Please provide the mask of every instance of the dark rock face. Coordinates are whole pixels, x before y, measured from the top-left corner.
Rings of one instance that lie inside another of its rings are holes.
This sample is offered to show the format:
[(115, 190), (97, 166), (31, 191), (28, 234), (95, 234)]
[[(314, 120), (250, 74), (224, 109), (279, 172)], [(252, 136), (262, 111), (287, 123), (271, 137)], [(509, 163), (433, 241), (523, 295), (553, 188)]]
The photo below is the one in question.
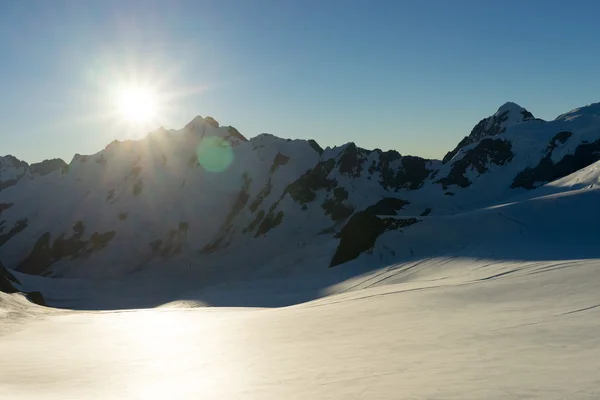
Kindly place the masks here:
[[(419, 157), (407, 156), (401, 156), (401, 154), (393, 150), (384, 152), (378, 149), (371, 151), (360, 148), (353, 143), (348, 143), (338, 157), (335, 165), (338, 167), (339, 173), (350, 177), (357, 178), (365, 175), (370, 180), (374, 174), (379, 173), (379, 182), (381, 186), (387, 190), (396, 191), (402, 189), (415, 190), (421, 187), (424, 182), (433, 171), (427, 168), (427, 160)], [(368, 167), (365, 165), (368, 159), (374, 155), (377, 155), (377, 159), (373, 159)]]
[(231, 224), (233, 220), (245, 206), (248, 201), (250, 197), (249, 193), (248, 193), (252, 180), (245, 172), (243, 178), (244, 182), (241, 189), (236, 198), (232, 207), (232, 208), (226, 218), (226, 224), (229, 225)]
[(380, 183), (384, 188), (397, 190), (403, 188), (414, 190), (419, 189), (432, 171), (426, 168), (426, 160), (420, 157), (404, 156), (402, 159), (402, 167), (395, 172), (389, 168), (389, 163), (387, 163), (388, 167), (382, 167), (381, 171), (382, 177)]
[(309, 145), (320, 155), (324, 154), (323, 153), (323, 149), (315, 140), (311, 139), (309, 140), (308, 141)]
[(432, 209), (431, 208), (427, 208), (419, 215), (422, 216), (427, 216), (431, 213)]
[(331, 189), (335, 187), (337, 183), (334, 179), (328, 179), (328, 176), (335, 166), (335, 162), (332, 158), (323, 162), (319, 162), (314, 168), (309, 170), (294, 182), (287, 186), (284, 192), (289, 194), (297, 203), (304, 204), (313, 201), (316, 197), (316, 191), (322, 189)]
[(249, 208), (252, 213), (255, 213), (258, 209), (264, 200), (264, 199), (270, 195), (272, 188), (272, 182), (270, 177), (267, 182), (250, 205)]
[(395, 198), (385, 198), (370, 206), (364, 211), (369, 214), (374, 215), (397, 215), (397, 210), (401, 210), (406, 205), (410, 204), (410, 202), (401, 199)]
[[(338, 186), (337, 179), (329, 178), (330, 174), (337, 168), (339, 174), (355, 178), (365, 177), (369, 179), (378, 172), (380, 177), (379, 183), (388, 190), (408, 189), (413, 190), (420, 188), (433, 170), (427, 169), (427, 160), (417, 157), (403, 157), (396, 151), (383, 152), (379, 150), (369, 151), (358, 147), (353, 143), (348, 143), (337, 157), (319, 162), (314, 168), (310, 169), (294, 182), (286, 187), (284, 194), (289, 194), (293, 200), (301, 205), (303, 210), (307, 209), (306, 205), (317, 198), (317, 192), (321, 190), (326, 191), (325, 199), (321, 205), (326, 214), (334, 221), (338, 221), (348, 217), (354, 212), (354, 208), (345, 203), (349, 195), (345, 188)], [(251, 211), (255, 212), (263, 198), (270, 193), (270, 186), (268, 183), (251, 205)], [(367, 169), (365, 163), (374, 153), (378, 156)], [(277, 221), (276, 215), (271, 215), (270, 219)], [(246, 230), (257, 225), (254, 221)]]
[(369, 152), (361, 148), (359, 148), (353, 143), (349, 143), (343, 151), (338, 160), (337, 164), (339, 168), (339, 172), (346, 175), (356, 178), (360, 176), (363, 169), (363, 165), (365, 162), (369, 153)]
[(30, 172), (33, 174), (38, 174), (43, 176), (47, 175), (55, 171), (60, 170), (68, 166), (62, 159), (52, 159), (48, 160), (45, 160), (39, 163), (35, 163), (30, 165)]
[(379, 155), (379, 161), (373, 160), (370, 165), (368, 169), (368, 173), (372, 175), (377, 172), (380, 172), (381, 177), (380, 184), (385, 187), (386, 178), (388, 178), (391, 172), (391, 168), (390, 164), (395, 161), (401, 158), (401, 154), (393, 150), (388, 151), (384, 152), (379, 149), (373, 151)]
[(0, 191), (1, 191), (7, 188), (15, 185), (18, 181), (19, 180), (13, 179), (9, 180), (8, 180), (0, 182)]
[(226, 218), (224, 223), (215, 239), (214, 239), (202, 248), (201, 253), (205, 254), (209, 254), (229, 245), (233, 231), (233, 222), (236, 216), (243, 210), (250, 198), (250, 194), (248, 193), (252, 180), (246, 172), (242, 175), (243, 180), (243, 184), (235, 199), (232, 207)]
[(142, 168), (138, 165), (134, 165), (136, 166), (133, 166), (127, 178), (126, 179), (130, 177), (137, 178), (142, 170)]
[(33, 247), (28, 256), (19, 263), (16, 270), (24, 273), (40, 275), (45, 272), (54, 263), (62, 259), (84, 257), (88, 256), (93, 252), (99, 251), (105, 247), (112, 239), (115, 235), (115, 231), (110, 231), (102, 233), (95, 232), (90, 236), (89, 240), (83, 240), (83, 226), (76, 223), (73, 228), (74, 233), (68, 239), (64, 233), (60, 235), (53, 241), (51, 239), (51, 234), (48, 232), (41, 236)]
[[(12, 273), (0, 262), (0, 292), (11, 294), (21, 292), (13, 284), (21, 284)], [(30, 292), (25, 292), (24, 294), (27, 299), (31, 302), (39, 305), (46, 306), (45, 300), (41, 292), (37, 291)]]
[(555, 164), (552, 160), (552, 152), (559, 146), (567, 141), (571, 135), (570, 132), (559, 132), (550, 142), (547, 148), (547, 154), (541, 160), (538, 165), (532, 168), (527, 168), (519, 173), (514, 179), (511, 188), (518, 188), (533, 189), (545, 183), (559, 179), (588, 166), (600, 160), (600, 139), (590, 143), (583, 143), (578, 146), (573, 154), (568, 154)]
[(546, 155), (551, 154), (554, 150), (556, 148), (563, 144), (565, 144), (572, 135), (572, 132), (564, 131), (560, 131), (562, 132), (557, 133), (551, 140), (546, 149)]
[(25, 297), (31, 302), (42, 306), (46, 306), (46, 302), (41, 292), (37, 291), (26, 292)]
[(229, 136), (226, 138), (232, 138), (240, 140), (246, 142), (244, 141), (248, 141), (246, 137), (245, 137), (235, 128), (231, 126), (228, 127)]
[[(407, 156), (402, 157), (398, 152), (392, 150), (384, 152), (378, 149), (373, 151), (379, 155), (379, 162), (373, 161), (369, 167), (368, 171), (371, 175), (379, 171), (380, 175), (379, 184), (387, 190), (392, 190), (396, 191), (403, 189), (415, 190), (421, 187), (426, 179), (433, 171), (427, 168), (427, 160), (419, 157)], [(391, 164), (401, 159), (400, 166), (395, 167)]]
[(14, 285), (14, 283), (20, 283), (9, 270), (5, 268), (3, 264), (0, 261), (0, 291), (6, 293), (15, 293), (19, 291)]
[(133, 187), (132, 192), (134, 196), (137, 196), (142, 192), (143, 188), (143, 182), (141, 178), (139, 178), (135, 183)]
[(470, 136), (465, 136), (458, 144), (456, 148), (453, 150), (449, 152), (443, 157), (442, 162), (444, 164), (451, 160), (454, 156), (455, 157), (459, 150), (465, 147), (469, 144), (473, 142), (469, 137)]
[(330, 267), (338, 265), (357, 258), (360, 254), (372, 248), (380, 235), (386, 231), (399, 229), (420, 222), (420, 220), (413, 218), (402, 219), (381, 217), (383, 215), (397, 215), (396, 211), (401, 209), (410, 202), (401, 199), (393, 198), (384, 198), (366, 209), (354, 214), (346, 224), (336, 236), (341, 239), (337, 249), (330, 263)]
[(524, 109), (521, 113), (523, 117), (524, 120), (531, 119), (535, 119), (534, 115), (530, 112), (528, 110)]
[(257, 237), (265, 234), (272, 229), (279, 225), (282, 221), (284, 214), (281, 210), (275, 214), (271, 209), (266, 217), (262, 221), (258, 227), (255, 237)]
[[(307, 204), (314, 201), (317, 197), (317, 192), (324, 191), (325, 197), (321, 207), (334, 223), (349, 217), (355, 212), (353, 207), (346, 203), (350, 195), (345, 188), (338, 185), (337, 179), (328, 177), (337, 168), (339, 174), (355, 178), (365, 177), (369, 179), (379, 171), (380, 184), (388, 190), (408, 189), (412, 190), (420, 188), (432, 171), (427, 168), (427, 160), (417, 157), (403, 157), (397, 152), (393, 151), (383, 152), (381, 150), (367, 151), (350, 142), (336, 157), (321, 161), (314, 167), (306, 171), (300, 178), (288, 185), (284, 191), (284, 195), (289, 194), (292, 199), (301, 206), (301, 210), (308, 210)], [(267, 212), (261, 210), (250, 224), (244, 229), (244, 233), (251, 232), (257, 228), (255, 237), (260, 236), (279, 224), (283, 217), (283, 213), (274, 212), (283, 197), (273, 204)], [(400, 199), (388, 198), (374, 206), (380, 208), (381, 215), (395, 215), (395, 210), (400, 209), (408, 203)], [(270, 179), (250, 205), (250, 211), (256, 213), (264, 199), (271, 191)], [(270, 171), (271, 174), (283, 160), (288, 161), (278, 154), (275, 159)], [(367, 169), (366, 162), (373, 154), (378, 156)]]
[(388, 218), (381, 218), (367, 211), (355, 213), (352, 217), (337, 235), (341, 240), (331, 261), (329, 266), (333, 267), (357, 258), (360, 254), (372, 248), (380, 235), (386, 231), (399, 229), (420, 222), (415, 218), (402, 219)]
[(0, 215), (3, 211), (7, 210), (13, 206), (13, 203), (0, 203)]
[(466, 153), (463, 158), (455, 162), (447, 176), (436, 181), (436, 183), (442, 184), (444, 190), (451, 185), (456, 185), (464, 188), (469, 186), (472, 182), (467, 179), (465, 175), (468, 168), (473, 168), (480, 174), (487, 172), (490, 164), (503, 165), (507, 164), (513, 159), (512, 146), (510, 142), (502, 139), (486, 139), (480, 141), (477, 145)]
[(114, 203), (115, 199), (115, 189), (112, 189), (108, 191), (106, 198), (106, 202), (109, 202)]
[(0, 221), (0, 247), (2, 246), (9, 240), (16, 235), (24, 230), (28, 225), (28, 219), (23, 219), (18, 221), (14, 225), (8, 232), (4, 233), (5, 229), (4, 226), (6, 221)]
[(177, 229), (168, 229), (163, 238), (152, 241), (149, 245), (151, 249), (151, 257), (160, 257), (165, 259), (180, 253), (187, 239), (187, 233), (189, 226), (187, 222), (179, 222)]
[(348, 205), (344, 204), (344, 200), (348, 199), (348, 192), (344, 188), (340, 187), (336, 187), (331, 192), (322, 205), (323, 210), (325, 211), (325, 215), (328, 215), (333, 221), (337, 221), (345, 218), (349, 216), (354, 212), (354, 208)]
[(278, 152), (274, 159), (273, 163), (269, 171), (270, 174), (274, 173), (279, 167), (287, 164), (290, 158)]
[(265, 211), (261, 209), (256, 213), (255, 217), (248, 226), (244, 229), (243, 233), (252, 232), (258, 225), (261, 222), (265, 216)]

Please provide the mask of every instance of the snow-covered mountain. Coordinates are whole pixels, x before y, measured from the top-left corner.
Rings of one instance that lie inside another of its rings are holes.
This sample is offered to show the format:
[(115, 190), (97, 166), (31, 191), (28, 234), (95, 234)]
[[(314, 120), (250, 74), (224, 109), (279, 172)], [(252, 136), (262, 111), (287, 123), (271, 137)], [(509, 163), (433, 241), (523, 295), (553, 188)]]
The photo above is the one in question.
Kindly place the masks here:
[(43, 176), (60, 169), (66, 167), (67, 164), (61, 159), (56, 159), (46, 160), (39, 163), (34, 163), (30, 165), (26, 162), (22, 161), (11, 155), (0, 157), (0, 191), (16, 184), (23, 178), (32, 178), (38, 176)]
[[(212, 117), (196, 117), (181, 130), (158, 129), (139, 141), (111, 142), (104, 150), (92, 155), (77, 155), (67, 164), (58, 159), (30, 165), (11, 156), (0, 157), (0, 258), (8, 268), (25, 273), (58, 277), (113, 277), (149, 268), (226, 269), (237, 275), (271, 274), (284, 255), (295, 254), (295, 264), (285, 268), (300, 268), (313, 260), (321, 268), (343, 264), (376, 249), (374, 256), (391, 263), (414, 252), (416, 247), (384, 239), (398, 233), (425, 230), (441, 219), (514, 201), (524, 201), (545, 194), (581, 188), (595, 189), (597, 176), (595, 162), (600, 160), (600, 103), (578, 108), (549, 122), (535, 118), (529, 111), (513, 103), (507, 103), (491, 116), (484, 119), (442, 161), (402, 155), (396, 151), (366, 150), (351, 143), (323, 150), (314, 140), (288, 140), (265, 133), (248, 140), (233, 127), (221, 126)], [(375, 245), (385, 242), (387, 251)]]
[(600, 104), (592, 105), (563, 114), (553, 121), (541, 121), (515, 104), (509, 102), (479, 124), (444, 160), (427, 160), (390, 151), (360, 149), (352, 143), (324, 150), (312, 140), (285, 140), (265, 133), (248, 140), (233, 128), (220, 126), (213, 118), (196, 118), (181, 130), (159, 130), (138, 141), (113, 142), (95, 155), (76, 155), (68, 165), (58, 160), (30, 165), (7, 155), (0, 162), (0, 260), (0, 355), (0, 397), (15, 399), (145, 398), (286, 399), (326, 398), (587, 399), (599, 397), (600, 319), (593, 317), (600, 309), (598, 274), (600, 223)]

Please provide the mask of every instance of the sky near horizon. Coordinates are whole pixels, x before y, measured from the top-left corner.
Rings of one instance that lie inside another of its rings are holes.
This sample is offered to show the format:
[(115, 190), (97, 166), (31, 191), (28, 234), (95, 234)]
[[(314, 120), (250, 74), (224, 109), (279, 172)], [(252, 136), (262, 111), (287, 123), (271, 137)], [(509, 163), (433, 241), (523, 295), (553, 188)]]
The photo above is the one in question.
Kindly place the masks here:
[[(500, 2), (473, 0), (366, 1), (339, 0), (239, 0), (187, 1), (121, 0), (86, 1), (0, 0), (0, 155), (12, 154), (31, 163), (58, 156), (69, 162), (75, 153), (92, 154), (104, 148), (110, 141), (137, 138), (158, 127), (180, 129), (196, 115), (212, 116), (223, 125), (232, 125), (248, 138), (264, 132), (287, 138), (313, 138), (324, 147), (352, 141), (364, 148), (396, 149), (401, 153), (437, 159), (453, 148), (479, 120), (494, 113), (506, 101), (516, 102), (540, 118), (551, 119), (576, 107), (600, 101), (600, 48), (599, 1), (507, 0)], [(160, 100), (155, 117), (143, 124), (130, 124), (114, 113), (112, 94), (122, 85), (148, 86)]]

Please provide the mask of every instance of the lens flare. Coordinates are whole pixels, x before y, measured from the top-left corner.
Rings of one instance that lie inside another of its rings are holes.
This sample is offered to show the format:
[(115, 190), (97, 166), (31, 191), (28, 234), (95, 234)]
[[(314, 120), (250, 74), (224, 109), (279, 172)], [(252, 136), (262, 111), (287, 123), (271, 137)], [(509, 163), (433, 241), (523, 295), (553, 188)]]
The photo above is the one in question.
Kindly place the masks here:
[(196, 150), (198, 162), (201, 165), (207, 170), (213, 172), (221, 172), (226, 170), (232, 162), (234, 157), (233, 151), (228, 141), (217, 137), (207, 137), (199, 144)]

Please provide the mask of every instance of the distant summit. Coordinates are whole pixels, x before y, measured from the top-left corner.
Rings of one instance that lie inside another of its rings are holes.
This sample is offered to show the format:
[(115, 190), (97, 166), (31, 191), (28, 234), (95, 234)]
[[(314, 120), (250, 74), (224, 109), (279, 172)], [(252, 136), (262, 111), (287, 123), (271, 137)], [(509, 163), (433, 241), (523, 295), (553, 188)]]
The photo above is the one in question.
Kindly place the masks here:
[(203, 118), (199, 115), (191, 120), (185, 127), (185, 130), (201, 139), (205, 137), (219, 137), (228, 141), (231, 146), (233, 147), (237, 145), (241, 142), (247, 141), (247, 138), (240, 134), (238, 130), (230, 126), (220, 126), (219, 122), (212, 117), (208, 116)]
[(535, 119), (532, 113), (526, 109), (513, 102), (507, 102), (500, 107), (492, 116), (482, 119), (472, 130), (469, 136), (467, 136), (459, 143), (455, 149), (446, 154), (442, 161), (446, 163), (452, 159), (462, 148), (470, 144), (478, 141), (487, 136), (494, 136), (503, 133), (508, 126), (524, 121)]

